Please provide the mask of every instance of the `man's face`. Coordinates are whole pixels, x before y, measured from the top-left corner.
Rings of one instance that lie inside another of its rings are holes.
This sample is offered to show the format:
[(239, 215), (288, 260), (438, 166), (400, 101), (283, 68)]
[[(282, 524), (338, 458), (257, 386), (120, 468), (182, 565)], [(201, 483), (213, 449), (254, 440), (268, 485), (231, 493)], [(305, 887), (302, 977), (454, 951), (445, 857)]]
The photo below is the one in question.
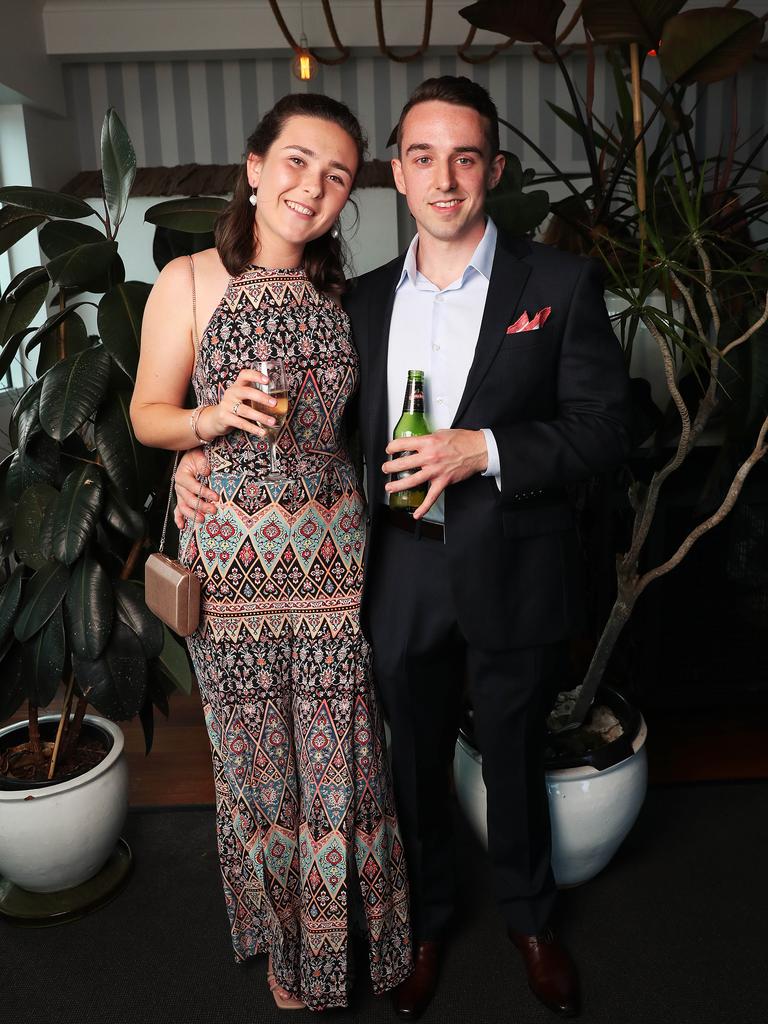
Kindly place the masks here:
[(428, 101), (415, 105), (408, 113), (403, 124), (400, 157), (391, 161), (396, 188), (405, 196), (420, 233), (442, 241), (461, 241), (474, 238), (484, 231), (484, 204), (487, 191), (498, 183), (504, 166), (504, 157), (500, 154), (491, 159), (486, 134), (486, 119), (472, 108), (436, 101)]

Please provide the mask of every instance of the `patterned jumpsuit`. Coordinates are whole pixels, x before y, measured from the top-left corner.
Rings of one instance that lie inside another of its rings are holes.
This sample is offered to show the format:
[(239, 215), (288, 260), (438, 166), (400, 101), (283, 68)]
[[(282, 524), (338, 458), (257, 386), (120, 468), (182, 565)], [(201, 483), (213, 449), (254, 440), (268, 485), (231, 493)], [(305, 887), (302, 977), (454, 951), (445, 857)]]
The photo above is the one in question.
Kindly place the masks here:
[(313, 1009), (348, 1005), (348, 872), (354, 858), (365, 912), (374, 992), (397, 986), (412, 970), (405, 859), (397, 824), (379, 710), (372, 689), (369, 648), (358, 624), (365, 536), (364, 500), (341, 431), (345, 407), (357, 388), (358, 363), (345, 312), (311, 285), (302, 268), (281, 270), (253, 267), (231, 280), (202, 337), (193, 381), (198, 403), (217, 403), (241, 370), (259, 360), (280, 357), (285, 361), (290, 407), (278, 444), (278, 467), (293, 481), (287, 484), (259, 483), (269, 466), (266, 442), (236, 430), (208, 445), (212, 489), (220, 496), (217, 511), (184, 531), (179, 547), (204, 586), (201, 625), (189, 640), (211, 744), (216, 787), (218, 847), (236, 960), (269, 950), (278, 983)]

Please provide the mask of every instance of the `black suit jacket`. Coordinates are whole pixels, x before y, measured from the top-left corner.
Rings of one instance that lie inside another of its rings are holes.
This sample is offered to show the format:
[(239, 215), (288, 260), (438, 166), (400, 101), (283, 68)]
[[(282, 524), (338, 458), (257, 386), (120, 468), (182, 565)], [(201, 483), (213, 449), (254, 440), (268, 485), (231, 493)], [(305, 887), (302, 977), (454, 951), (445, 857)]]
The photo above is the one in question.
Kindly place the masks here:
[[(498, 444), (501, 468), (501, 491), (494, 479), (477, 475), (447, 488), (445, 496), (445, 541), (458, 623), (469, 643), (488, 650), (560, 641), (579, 624), (583, 602), (573, 515), (564, 487), (620, 464), (628, 451), (628, 381), (622, 351), (610, 325), (604, 302), (602, 271), (595, 262), (500, 233), (474, 358), (452, 426), (469, 429), (492, 428)], [(354, 281), (344, 300), (361, 360), (359, 407), (363, 454), (367, 467), (371, 522), (369, 548), (376, 544), (385, 481), (380, 469), (388, 442), (387, 405), (387, 352), (395, 289), (404, 260), (404, 255)], [(544, 307), (552, 307), (545, 325), (536, 331), (507, 335), (506, 330), (526, 311), (531, 318)], [(363, 625), (366, 595), (377, 581), (368, 574), (363, 601)]]

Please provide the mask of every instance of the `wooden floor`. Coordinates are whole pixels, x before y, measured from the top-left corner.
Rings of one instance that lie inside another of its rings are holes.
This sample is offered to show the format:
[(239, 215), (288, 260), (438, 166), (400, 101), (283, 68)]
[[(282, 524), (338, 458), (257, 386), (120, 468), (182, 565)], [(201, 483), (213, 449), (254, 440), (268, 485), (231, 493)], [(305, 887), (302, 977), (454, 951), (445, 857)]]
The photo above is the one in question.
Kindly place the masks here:
[[(725, 713), (720, 708), (709, 711), (683, 712), (656, 711), (647, 715), (649, 771), (651, 783), (736, 780), (768, 778), (768, 743), (762, 714), (746, 709)], [(209, 747), (199, 697), (196, 693), (189, 697), (177, 694), (171, 698), (171, 711), (168, 721), (156, 714), (154, 747), (149, 756), (145, 756), (143, 734), (138, 721), (123, 724), (130, 775), (130, 801), (132, 806), (161, 806), (212, 803), (214, 798)]]

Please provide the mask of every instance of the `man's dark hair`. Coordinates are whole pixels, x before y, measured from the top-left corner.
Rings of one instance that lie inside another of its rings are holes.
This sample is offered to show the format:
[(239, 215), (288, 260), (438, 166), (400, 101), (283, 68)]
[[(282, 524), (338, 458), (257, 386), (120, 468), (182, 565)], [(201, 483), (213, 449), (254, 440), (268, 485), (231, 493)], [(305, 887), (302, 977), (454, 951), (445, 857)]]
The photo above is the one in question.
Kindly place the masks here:
[(400, 155), (402, 140), (402, 128), (407, 114), (416, 105), (431, 101), (439, 101), (473, 109), (487, 120), (486, 136), (490, 151), (491, 160), (499, 151), (499, 125), (497, 108), (488, 92), (480, 85), (463, 76), (454, 76), (446, 75), (426, 79), (414, 91), (402, 109), (397, 127), (397, 139), (398, 151)]

